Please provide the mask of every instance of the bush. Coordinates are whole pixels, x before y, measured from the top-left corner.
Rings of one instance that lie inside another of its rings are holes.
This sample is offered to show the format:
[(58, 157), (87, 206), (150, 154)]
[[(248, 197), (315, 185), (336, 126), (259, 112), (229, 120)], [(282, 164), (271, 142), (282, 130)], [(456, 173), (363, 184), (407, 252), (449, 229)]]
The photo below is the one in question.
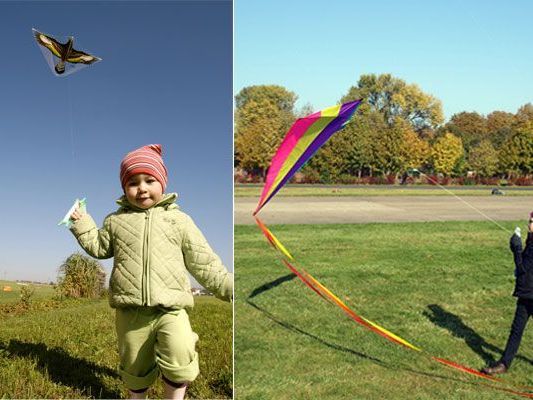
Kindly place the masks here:
[(518, 186), (532, 186), (533, 184), (533, 179), (532, 179), (528, 177), (519, 177), (514, 180), (514, 184)]
[(385, 176), (385, 180), (388, 185), (392, 185), (396, 184), (397, 179), (395, 174), (389, 174)]
[(74, 253), (66, 259), (59, 269), (59, 273), (57, 289), (61, 296), (76, 298), (99, 298), (105, 290), (105, 273), (101, 264), (96, 260), (80, 253)]
[(340, 174), (338, 178), (336, 183), (345, 184), (357, 184), (359, 181), (357, 177), (350, 174)]
[(484, 177), (479, 179), (479, 183), (483, 185), (492, 186), (498, 186), (502, 184), (500, 178), (496, 177), (490, 177), (488, 178)]
[(31, 299), (35, 291), (34, 287), (30, 285), (25, 285), (21, 287), (20, 298), (20, 302), (22, 307), (25, 308), (29, 308), (31, 304)]

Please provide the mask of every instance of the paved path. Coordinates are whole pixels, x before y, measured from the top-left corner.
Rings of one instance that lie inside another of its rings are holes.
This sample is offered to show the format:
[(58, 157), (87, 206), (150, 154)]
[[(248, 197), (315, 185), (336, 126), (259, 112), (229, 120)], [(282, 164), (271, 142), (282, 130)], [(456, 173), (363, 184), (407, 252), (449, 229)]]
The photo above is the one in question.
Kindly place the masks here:
[[(268, 224), (343, 223), (391, 222), (426, 221), (469, 220), (485, 220), (484, 216), (460, 200), (452, 196), (370, 196), (366, 197), (277, 197), (267, 204), (260, 214), (262, 219)], [(495, 220), (527, 219), (528, 213), (533, 210), (533, 196), (519, 196), (515, 197), (497, 196), (464, 196), (463, 200), (491, 218)], [(253, 224), (254, 220), (251, 215), (257, 204), (258, 199), (249, 197), (236, 197), (235, 202), (235, 224)]]

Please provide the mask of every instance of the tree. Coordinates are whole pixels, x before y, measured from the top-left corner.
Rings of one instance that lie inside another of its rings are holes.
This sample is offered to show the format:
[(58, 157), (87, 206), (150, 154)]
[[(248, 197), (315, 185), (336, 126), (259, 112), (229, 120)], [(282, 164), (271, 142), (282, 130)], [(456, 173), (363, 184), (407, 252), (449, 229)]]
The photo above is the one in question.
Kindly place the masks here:
[(421, 168), (428, 160), (431, 154), (431, 151), (429, 143), (419, 137), (415, 131), (408, 125), (404, 123), (402, 124), (398, 123), (397, 129), (401, 130), (403, 139), (400, 151), (400, 155), (402, 160), (402, 165), (403, 169), (416, 168)]
[(461, 139), (448, 132), (438, 139), (434, 145), (432, 151), (432, 156), (433, 166), (436, 172), (449, 176), (454, 169), (458, 161), (460, 160), (464, 153)]
[(499, 149), (512, 133), (512, 127), (515, 121), (515, 116), (511, 113), (500, 111), (495, 111), (487, 115), (487, 129), (490, 140), (495, 149)]
[(283, 87), (278, 85), (256, 85), (243, 88), (235, 97), (236, 108), (240, 109), (246, 106), (248, 102), (252, 101), (259, 102), (266, 100), (272, 104), (281, 111), (293, 115), (294, 105), (297, 99), (297, 95)]
[(96, 298), (100, 297), (104, 290), (105, 282), (105, 272), (101, 264), (96, 260), (80, 253), (74, 253), (66, 259), (64, 263), (59, 268), (58, 284), (57, 288), (60, 293), (66, 297), (83, 298)]
[(343, 102), (361, 98), (365, 101), (360, 107), (359, 115), (365, 114), (369, 111), (377, 112), (382, 115), (384, 120), (391, 128), (394, 124), (396, 119), (401, 118), (407, 122), (417, 131), (429, 128), (433, 129), (444, 121), (441, 102), (433, 96), (425, 93), (415, 84), (408, 84), (402, 80), (389, 74), (378, 75), (370, 74), (361, 76), (356, 86), (351, 87), (348, 92), (343, 98)]
[(500, 168), (506, 172), (509, 177), (516, 174), (523, 174), (527, 175), (533, 173), (533, 119), (528, 123), (524, 123), (504, 144), (499, 154), (499, 160)]
[(477, 145), (488, 136), (487, 121), (484, 117), (476, 112), (461, 112), (452, 116), (449, 123), (446, 124), (445, 129), (446, 132), (450, 132), (461, 139), (465, 150), (468, 153), (472, 147)]
[(286, 128), (281, 111), (274, 106), (274, 104), (264, 99), (257, 102), (254, 100), (249, 102), (243, 107), (237, 111), (236, 118), (236, 130), (235, 147), (239, 164), (244, 169), (250, 171), (258, 170), (264, 178), (266, 170), (280, 143), (285, 132)]
[(235, 159), (237, 164), (248, 171), (258, 171), (264, 177), (269, 163), (286, 132), (295, 119), (293, 110), (296, 95), (279, 86), (253, 86), (242, 89), (236, 97), (237, 108), (235, 112)]
[(515, 116), (515, 120), (518, 127), (526, 125), (531, 121), (533, 121), (533, 104), (529, 103), (527, 103), (519, 108)]
[(497, 172), (498, 162), (498, 152), (494, 148), (489, 140), (483, 140), (482, 142), (471, 150), (468, 158), (468, 162), (471, 168), (476, 171), (479, 175), (487, 177), (491, 177)]

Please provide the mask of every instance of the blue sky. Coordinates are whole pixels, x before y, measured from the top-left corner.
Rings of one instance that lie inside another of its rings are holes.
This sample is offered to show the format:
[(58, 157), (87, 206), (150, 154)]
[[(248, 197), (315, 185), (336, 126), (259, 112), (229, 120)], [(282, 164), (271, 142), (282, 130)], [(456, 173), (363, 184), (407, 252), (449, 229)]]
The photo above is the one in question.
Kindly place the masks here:
[[(5, 40), (3, 61), (0, 65), (2, 84), (0, 92), (0, 132), (2, 140), (0, 163), (4, 185), (0, 205), (2, 212), (0, 236), (0, 279), (56, 280), (58, 266), (71, 253), (80, 249), (71, 233), (57, 224), (77, 197), (87, 197), (89, 211), (98, 223), (117, 208), (115, 200), (122, 195), (118, 176), (120, 161), (127, 152), (149, 143), (161, 143), (169, 175), (168, 192), (178, 192), (180, 209), (191, 215), (229, 270), (233, 270), (232, 154), (232, 2), (217, 1), (86, 2), (0, 2), (0, 33)], [(64, 78), (57, 78), (50, 71), (32, 36), (32, 27), (59, 38), (74, 35), (75, 47), (101, 57), (103, 61)], [(104, 261), (108, 273), (113, 263)]]
[(261, 84), (279, 84), (296, 93), (299, 97), (297, 108), (309, 102), (315, 110), (336, 104), (361, 75), (389, 73), (410, 83), (417, 83), (422, 90), (440, 99), (447, 120), (456, 112), (475, 111), (484, 114), (497, 110), (515, 112), (522, 105), (533, 101), (533, 55), (531, 39), (533, 35), (533, 2), (527, 0), (499, 1), (429, 1), (425, 0), (385, 1), (334, 0), (330, 1), (302, 0), (285, 1), (235, 0), (235, 76), (234, 95), (245, 86)]

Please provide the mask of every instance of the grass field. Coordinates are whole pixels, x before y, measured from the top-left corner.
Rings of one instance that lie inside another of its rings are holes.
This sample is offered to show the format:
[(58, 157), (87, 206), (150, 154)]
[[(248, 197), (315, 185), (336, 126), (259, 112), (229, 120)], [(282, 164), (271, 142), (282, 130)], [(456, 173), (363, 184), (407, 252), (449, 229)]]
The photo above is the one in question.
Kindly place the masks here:
[[(61, 308), (29, 312), (15, 316), (0, 316), (0, 398), (127, 398), (127, 393), (116, 371), (118, 363), (117, 343), (114, 328), (114, 313), (105, 300), (63, 301)], [(197, 297), (195, 309), (189, 314), (193, 329), (201, 337), (196, 347), (200, 357), (200, 376), (188, 388), (188, 398), (208, 399), (232, 397), (232, 305), (209, 297)], [(152, 398), (161, 397), (163, 392), (160, 380), (147, 394)]]
[[(489, 222), (435, 222), (427, 223), (333, 225), (280, 225), (270, 227), (303, 267), (334, 292), (356, 312), (386, 328), (435, 356), (446, 358), (477, 369), (499, 358), (504, 348), (514, 313), (515, 299), (511, 297), (514, 283), (512, 256), (508, 247), (509, 237)], [(338, 309), (325, 302), (296, 278), (281, 263), (256, 226), (235, 226), (236, 305), (235, 338), (235, 383), (237, 399), (482, 399), (507, 399), (510, 395), (484, 386), (486, 381), (442, 366), (417, 353), (391, 343), (351, 321)], [(531, 327), (525, 333), (519, 353), (505, 380), (512, 384), (533, 385), (533, 331)], [(510, 230), (524, 221), (511, 221), (503, 224)]]
[[(276, 196), (294, 197), (315, 196), (422, 196), (450, 196), (450, 192), (460, 196), (491, 196), (492, 187), (485, 186), (483, 187), (448, 187), (444, 190), (434, 186), (402, 188), (398, 186), (394, 187), (384, 187), (376, 186), (356, 187), (344, 186), (340, 185), (335, 187), (322, 185), (286, 185)], [(262, 185), (234, 185), (234, 197), (259, 197), (262, 189)], [(533, 196), (533, 188), (499, 188), (504, 191), (506, 196)]]
[[(0, 280), (0, 304), (4, 304), (16, 301), (20, 299), (20, 295), (21, 289), (24, 286), (16, 282)], [(35, 289), (32, 299), (43, 299), (52, 297), (55, 293), (54, 288), (50, 285), (45, 284), (39, 285), (28, 285)], [(3, 288), (7, 286), (13, 290), (11, 291), (3, 291)]]

